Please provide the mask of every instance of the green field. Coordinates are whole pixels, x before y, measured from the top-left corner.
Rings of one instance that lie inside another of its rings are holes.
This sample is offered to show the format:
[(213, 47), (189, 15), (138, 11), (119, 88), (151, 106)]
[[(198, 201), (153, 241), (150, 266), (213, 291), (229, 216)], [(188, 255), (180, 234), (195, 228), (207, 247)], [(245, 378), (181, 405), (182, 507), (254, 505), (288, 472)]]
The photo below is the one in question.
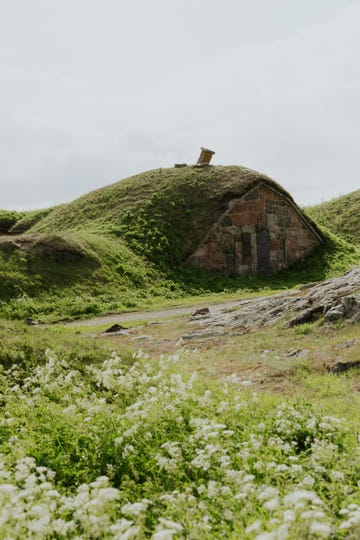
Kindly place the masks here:
[[(209, 540), (213, 539), (286, 540), (357, 540), (360, 536), (360, 388), (357, 368), (336, 375), (329, 370), (336, 362), (357, 362), (360, 357), (359, 323), (324, 323), (323, 318), (288, 329), (280, 323), (244, 333), (187, 342), (180, 338), (197, 325), (186, 316), (170, 316), (150, 322), (142, 312), (123, 335), (103, 334), (108, 325), (88, 326), (80, 321), (96, 315), (170, 305), (186, 305), (268, 294), (340, 274), (360, 262), (354, 235), (353, 221), (347, 228), (324, 230), (326, 241), (311, 257), (272, 277), (226, 277), (187, 268), (183, 261), (208, 224), (209, 212), (221, 212), (221, 193), (235, 189), (224, 170), (219, 185), (212, 176), (213, 170), (188, 169), (152, 171), (87, 195), (68, 205), (32, 213), (0, 212), (0, 277), (1, 281), (0, 330), (0, 539), (28, 539)], [(33, 326), (23, 323), (26, 317), (38, 318), (42, 324)], [(77, 328), (62, 321), (79, 319)], [(236, 168), (240, 175), (254, 174), (246, 169)], [(195, 201), (194, 192), (205, 189), (201, 196)]]
[[(232, 344), (213, 344), (212, 349), (188, 351), (180, 349), (169, 355), (154, 356), (124, 348), (118, 338), (102, 339), (90, 338), (85, 329), (65, 329), (60, 326), (27, 328), (20, 323), (1, 321), (1, 430), (0, 531), (3, 538), (175, 538), (238, 538), (261, 539), (358, 538), (360, 531), (359, 395), (357, 374), (353, 371), (340, 376), (328, 374), (321, 362), (323, 352), (332, 350), (331, 345), (358, 335), (358, 329), (339, 325), (335, 328), (275, 329), (248, 335)], [(314, 348), (312, 358), (281, 361), (275, 357), (293, 345)], [(274, 351), (263, 363), (261, 384), (250, 387), (244, 368), (255, 370), (265, 346)], [(360, 342), (347, 355), (351, 358), (359, 353)], [(171, 324), (179, 325), (179, 321), (169, 321), (163, 331), (168, 332)]]

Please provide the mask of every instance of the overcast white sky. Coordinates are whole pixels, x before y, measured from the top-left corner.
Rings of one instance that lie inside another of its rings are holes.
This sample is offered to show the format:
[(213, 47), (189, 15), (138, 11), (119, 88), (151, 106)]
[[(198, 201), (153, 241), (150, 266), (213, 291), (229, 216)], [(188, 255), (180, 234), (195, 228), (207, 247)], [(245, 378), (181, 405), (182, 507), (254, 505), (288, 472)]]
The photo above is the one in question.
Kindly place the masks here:
[(202, 145), (215, 151), (213, 163), (242, 165), (264, 172), (282, 184), (300, 204), (316, 203), (360, 188), (360, 0), (0, 0), (0, 209), (33, 209), (69, 201), (89, 191), (148, 169), (171, 166), (176, 162), (195, 163)]

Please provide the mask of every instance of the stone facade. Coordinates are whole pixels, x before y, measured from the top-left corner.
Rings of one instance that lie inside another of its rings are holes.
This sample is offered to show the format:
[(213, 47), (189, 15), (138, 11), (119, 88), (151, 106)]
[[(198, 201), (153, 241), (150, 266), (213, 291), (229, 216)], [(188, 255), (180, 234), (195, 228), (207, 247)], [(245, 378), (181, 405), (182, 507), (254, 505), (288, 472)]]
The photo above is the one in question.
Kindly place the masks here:
[(242, 196), (231, 200), (226, 210), (212, 228), (205, 239), (187, 260), (190, 265), (226, 274), (272, 274), (290, 265), (295, 261), (306, 256), (323, 241), (320, 234), (292, 200), (265, 183), (259, 183)]

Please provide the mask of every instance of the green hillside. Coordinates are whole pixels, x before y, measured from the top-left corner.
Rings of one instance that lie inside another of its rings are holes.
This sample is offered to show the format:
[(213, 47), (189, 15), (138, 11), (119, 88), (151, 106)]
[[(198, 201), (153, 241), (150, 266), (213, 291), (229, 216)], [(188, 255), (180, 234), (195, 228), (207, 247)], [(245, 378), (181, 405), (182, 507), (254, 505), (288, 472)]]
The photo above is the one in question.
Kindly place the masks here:
[(264, 175), (243, 167), (231, 166), (204, 167), (190, 167), (152, 170), (97, 190), (55, 210), (35, 225), (32, 230), (40, 232), (65, 230), (94, 232), (123, 238), (135, 251), (154, 261), (157, 266), (179, 264), (187, 258), (202, 240), (210, 227), (227, 207), (228, 201), (236, 195), (241, 196), (252, 182), (263, 179), (275, 185), (278, 190), (283, 191), (281, 187)]
[(141, 305), (146, 306), (148, 296), (161, 295), (161, 277), (154, 267), (135, 254), (123, 241), (83, 232), (60, 232), (56, 233), (35, 233), (16, 236), (0, 236), (0, 310), (5, 316), (20, 318), (37, 315), (58, 319), (95, 315), (104, 311), (118, 310), (123, 311)]
[(307, 213), (319, 224), (324, 227), (353, 244), (360, 245), (360, 189), (348, 194), (306, 209)]
[(279, 185), (264, 175), (243, 167), (210, 166), (204, 168), (190, 167), (152, 170), (89, 193), (70, 203), (45, 210), (29, 212), (0, 212), (0, 312), (9, 317), (21, 318), (33, 316), (43, 319), (57, 319), (89, 316), (106, 312), (153, 307), (186, 300), (191, 301), (195, 295), (204, 298), (214, 294), (237, 295), (283, 289), (303, 282), (318, 280), (340, 273), (360, 261), (357, 249), (328, 234), (326, 243), (305, 261), (301, 261), (292, 268), (270, 277), (250, 276), (228, 277), (186, 267), (186, 259), (203, 239), (209, 228), (223, 212), (232, 198), (241, 196), (255, 182), (263, 180), (273, 185), (287, 197), (292, 198)]

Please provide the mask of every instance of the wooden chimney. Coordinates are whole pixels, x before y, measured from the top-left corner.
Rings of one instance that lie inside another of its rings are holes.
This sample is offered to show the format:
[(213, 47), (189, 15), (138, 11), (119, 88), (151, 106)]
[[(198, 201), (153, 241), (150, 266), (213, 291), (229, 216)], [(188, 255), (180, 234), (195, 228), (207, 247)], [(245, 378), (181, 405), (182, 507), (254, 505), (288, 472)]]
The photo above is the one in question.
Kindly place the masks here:
[(209, 165), (213, 155), (215, 154), (215, 152), (205, 148), (201, 147), (201, 152), (197, 162), (196, 165), (199, 166)]

